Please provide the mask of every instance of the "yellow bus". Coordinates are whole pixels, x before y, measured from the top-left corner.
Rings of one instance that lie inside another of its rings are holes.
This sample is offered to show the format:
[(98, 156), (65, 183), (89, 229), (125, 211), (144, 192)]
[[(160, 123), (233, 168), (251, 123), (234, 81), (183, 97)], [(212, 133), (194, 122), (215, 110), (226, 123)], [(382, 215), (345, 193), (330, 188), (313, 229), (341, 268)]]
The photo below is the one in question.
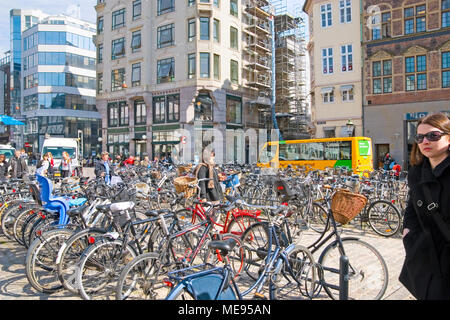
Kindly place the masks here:
[(372, 146), (371, 139), (367, 137), (345, 137), (341, 138), (330, 138), (316, 139), (296, 140), (274, 141), (265, 143), (260, 153), (257, 165), (260, 167), (284, 168), (288, 165), (310, 167), (311, 170), (338, 167), (346, 167), (359, 174), (366, 170), (373, 171), (372, 150)]

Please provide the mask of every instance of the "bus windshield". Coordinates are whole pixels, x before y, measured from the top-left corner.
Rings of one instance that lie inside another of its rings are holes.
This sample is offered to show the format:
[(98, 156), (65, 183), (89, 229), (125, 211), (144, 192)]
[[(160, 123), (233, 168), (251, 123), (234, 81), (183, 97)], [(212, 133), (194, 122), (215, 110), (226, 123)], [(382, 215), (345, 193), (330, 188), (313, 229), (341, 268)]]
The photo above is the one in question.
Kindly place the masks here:
[(269, 163), (275, 156), (277, 148), (277, 145), (273, 145), (265, 144), (265, 145), (261, 151), (260, 153), (259, 160), (260, 163)]
[(62, 153), (65, 151), (69, 154), (70, 158), (74, 159), (76, 157), (75, 152), (76, 154), (76, 149), (72, 147), (52, 147), (48, 146), (43, 148), (43, 154), (45, 154), (49, 152), (51, 152), (52, 156), (56, 159), (62, 159)]

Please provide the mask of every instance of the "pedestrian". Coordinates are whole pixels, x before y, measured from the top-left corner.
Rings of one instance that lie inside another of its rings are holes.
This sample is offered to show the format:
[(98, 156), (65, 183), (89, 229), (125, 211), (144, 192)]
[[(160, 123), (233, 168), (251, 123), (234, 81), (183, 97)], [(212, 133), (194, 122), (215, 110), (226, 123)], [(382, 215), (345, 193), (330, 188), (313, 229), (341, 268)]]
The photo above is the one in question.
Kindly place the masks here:
[(207, 178), (212, 180), (199, 181), (200, 194), (200, 198), (203, 201), (209, 201), (216, 202), (220, 201), (223, 197), (222, 189), (219, 180), (218, 174), (215, 168), (215, 152), (207, 147), (202, 153), (202, 160), (197, 166), (194, 170), (194, 174), (199, 180)]
[(383, 168), (384, 170), (388, 170), (391, 168), (389, 168), (391, 164), (394, 160), (389, 152), (388, 153), (387, 152), (383, 158)]
[(21, 151), (17, 150), (16, 149), (14, 156), (15, 157), (12, 157), (10, 161), (11, 173), (11, 178), (23, 178), (27, 176), (29, 172), (28, 171), (28, 167), (26, 161), (24, 157), (21, 157)]
[(406, 256), (399, 279), (402, 284), (418, 299), (424, 300), (439, 299), (450, 299), (450, 150), (450, 121), (446, 115), (441, 113), (436, 113), (427, 116), (418, 121), (417, 132), (411, 151), (410, 160), (411, 167), (408, 172), (409, 200), (404, 214), (403, 231), (403, 240)]
[(400, 164), (396, 162), (395, 161), (393, 167), (392, 165), (392, 170), (394, 173), (394, 175), (396, 178), (398, 180), (400, 173), (402, 169)]
[(150, 167), (150, 163), (151, 163), (148, 156), (144, 156), (144, 158), (141, 162), (141, 166), (146, 167), (144, 168), (148, 168)]
[(50, 177), (53, 177), (54, 175), (54, 171), (55, 171), (54, 167), (55, 165), (53, 156), (51, 152), (47, 152), (46, 154), (48, 157), (49, 162), (49, 166), (47, 171), (47, 175)]
[(94, 172), (97, 178), (104, 178), (106, 183), (110, 185), (112, 175), (114, 174), (114, 169), (112, 165), (109, 160), (109, 154), (106, 150), (101, 153), (101, 160), (96, 163)]
[(62, 154), (62, 158), (60, 166), (61, 173), (61, 177), (63, 178), (70, 177), (71, 175), (72, 170), (71, 165), (72, 162), (70, 157), (68, 153), (65, 151), (63, 151)]
[(43, 176), (46, 176), (48, 172), (48, 170), (50, 166), (49, 158), (48, 154), (44, 154), (42, 159), (37, 163), (36, 168), (36, 174)]
[(9, 166), (7, 160), (6, 161), (6, 157), (4, 154), (0, 154), (0, 181), (5, 181), (7, 178), (8, 174), (8, 170)]

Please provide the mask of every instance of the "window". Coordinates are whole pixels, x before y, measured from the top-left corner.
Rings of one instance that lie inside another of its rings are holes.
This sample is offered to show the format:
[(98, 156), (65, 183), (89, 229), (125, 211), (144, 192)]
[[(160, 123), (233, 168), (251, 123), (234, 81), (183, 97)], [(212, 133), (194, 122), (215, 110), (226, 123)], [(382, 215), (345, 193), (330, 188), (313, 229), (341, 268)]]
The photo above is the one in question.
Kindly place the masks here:
[(174, 95), (168, 95), (167, 98), (167, 122), (178, 122), (179, 120), (179, 97), (181, 97), (178, 94)]
[(98, 73), (97, 76), (97, 92), (100, 93), (103, 89), (103, 73)]
[[(102, 63), (103, 59), (103, 44), (99, 44), (97, 50), (97, 61), (98, 63)], [(67, 65), (71, 65), (70, 63)]]
[(132, 13), (133, 21), (139, 19), (141, 16), (141, 10), (142, 12), (141, 4), (141, 0), (137, 0), (133, 2), (133, 11)]
[(213, 24), (213, 40), (216, 42), (220, 42), (220, 21), (216, 19), (214, 19)]
[(441, 7), (441, 11), (442, 11), (441, 15), (442, 27), (449, 27), (450, 25), (450, 0), (442, 0)]
[(112, 41), (112, 48), (111, 53), (112, 51), (112, 55), (111, 59), (113, 60), (124, 57), (125, 53), (125, 38), (121, 38)]
[(157, 37), (157, 47), (159, 48), (163, 48), (174, 44), (174, 23), (159, 27), (158, 26)]
[(214, 7), (215, 6), (219, 8), (220, 6), (220, 0), (213, 0)]
[(383, 61), (376, 61), (372, 62), (372, 73), (373, 81), (372, 79), (373, 90), (372, 94), (391, 93), (392, 91), (392, 60), (385, 60)]
[(132, 33), (131, 45), (132, 51), (132, 52), (136, 52), (140, 51), (141, 45), (141, 31), (139, 30)]
[(448, 52), (443, 52), (442, 55), (442, 87), (445, 88), (449, 88), (450, 86), (450, 51)]
[(193, 41), (196, 35), (196, 20), (193, 18), (188, 20), (188, 40), (189, 42)]
[(174, 11), (175, 10), (174, 5), (175, 0), (157, 0), (157, 14), (160, 15), (170, 12)]
[(427, 82), (426, 69), (427, 71), (426, 62), (426, 55), (420, 55), (415, 57), (406, 57), (405, 60), (406, 85), (406, 91), (425, 90), (427, 89)]
[(238, 0), (230, 0), (230, 14), (236, 17), (238, 17)]
[(102, 17), (98, 17), (97, 24), (97, 34), (101, 34), (103, 32), (104, 28), (104, 18)]
[(404, 34), (411, 34), (417, 32), (422, 32), (426, 31), (426, 5), (419, 5), (419, 6), (407, 8), (404, 9)]
[(210, 76), (210, 53), (206, 53), (202, 52), (200, 54), (200, 77), (203, 78), (209, 78)]
[(326, 103), (330, 103), (334, 102), (334, 91), (329, 91), (331, 92), (327, 92), (323, 93), (323, 102)]
[(175, 73), (174, 58), (170, 58), (166, 59), (160, 60), (157, 63), (157, 83), (173, 82), (174, 80)]
[(242, 100), (240, 97), (228, 96), (227, 94), (226, 103), (226, 122), (230, 123), (241, 124), (242, 122)]
[(352, 45), (343, 45), (345, 46), (341, 46), (341, 60), (342, 64), (341, 68), (342, 72), (350, 71), (354, 70), (353, 69), (352, 61), (353, 62), (352, 56), (353, 58), (352, 49)]
[(210, 38), (210, 29), (209, 25), (210, 19), (207, 17), (200, 17), (200, 40), (209, 40)]
[(339, 1), (340, 13), (340, 22), (343, 23), (347, 23), (351, 22), (351, 0), (341, 0)]
[(322, 49), (322, 66), (323, 74), (332, 74), (333, 72), (333, 49), (331, 48), (325, 48), (327, 49)]
[(234, 60), (230, 60), (230, 74), (231, 82), (234, 84), (238, 84), (239, 79), (238, 74), (239, 73), (238, 68), (238, 62)]
[(213, 61), (214, 77), (215, 80), (220, 80), (220, 56), (216, 54), (215, 53), (213, 59), (215, 60)]
[(209, 94), (207, 93), (200, 93), (197, 97), (194, 106), (194, 120), (207, 121), (212, 121), (213, 119), (213, 102)]
[(119, 68), (121, 69), (112, 70), (111, 73), (111, 91), (116, 91), (123, 90), (123, 85), (125, 81), (125, 69), (123, 68)]
[(118, 103), (116, 102), (112, 103), (108, 103), (108, 127), (117, 127), (119, 124), (119, 110)]
[(134, 109), (135, 121), (135, 125), (139, 125), (146, 124), (147, 120), (146, 106), (144, 101), (140, 100), (135, 100), (134, 103)]
[(332, 19), (331, 4), (329, 3), (330, 4), (325, 4), (320, 6), (321, 16), (321, 26), (323, 27), (327, 27), (332, 25)]
[(114, 30), (125, 26), (125, 9), (121, 9), (121, 10), (114, 11), (112, 14), (112, 30)]
[(341, 89), (342, 99), (343, 102), (349, 102), (354, 101), (354, 91), (353, 87), (351, 88), (345, 88)]
[(188, 55), (188, 79), (191, 79), (195, 77), (196, 71), (196, 54), (194, 53)]
[(139, 86), (141, 85), (141, 63), (134, 63), (136, 64), (132, 64), (132, 80), (131, 78), (132, 83), (132, 87)]
[(384, 12), (386, 13), (382, 13), (382, 37), (385, 38), (391, 37), (391, 13), (389, 12)]
[(125, 101), (121, 101), (120, 103), (119, 101), (119, 126), (127, 126), (129, 123), (129, 108)]
[(196, 0), (188, 0), (188, 6), (191, 6), (195, 4), (196, 2)]
[(236, 28), (232, 27), (230, 27), (230, 47), (237, 50), (238, 48), (238, 30)]
[(153, 100), (153, 123), (164, 123), (165, 121), (165, 99), (164, 95), (159, 97), (154, 97)]

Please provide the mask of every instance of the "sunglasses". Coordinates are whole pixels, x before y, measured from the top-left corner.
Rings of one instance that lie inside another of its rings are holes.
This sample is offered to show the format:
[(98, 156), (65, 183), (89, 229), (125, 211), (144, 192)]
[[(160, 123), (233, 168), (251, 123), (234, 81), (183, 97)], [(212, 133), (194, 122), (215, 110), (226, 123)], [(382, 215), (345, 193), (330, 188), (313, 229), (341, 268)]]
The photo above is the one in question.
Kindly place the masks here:
[(421, 143), (423, 142), (424, 138), (427, 138), (428, 141), (436, 141), (440, 140), (442, 136), (447, 135), (447, 133), (445, 133), (438, 131), (432, 131), (425, 134), (417, 134), (415, 137), (415, 141), (420, 144)]

